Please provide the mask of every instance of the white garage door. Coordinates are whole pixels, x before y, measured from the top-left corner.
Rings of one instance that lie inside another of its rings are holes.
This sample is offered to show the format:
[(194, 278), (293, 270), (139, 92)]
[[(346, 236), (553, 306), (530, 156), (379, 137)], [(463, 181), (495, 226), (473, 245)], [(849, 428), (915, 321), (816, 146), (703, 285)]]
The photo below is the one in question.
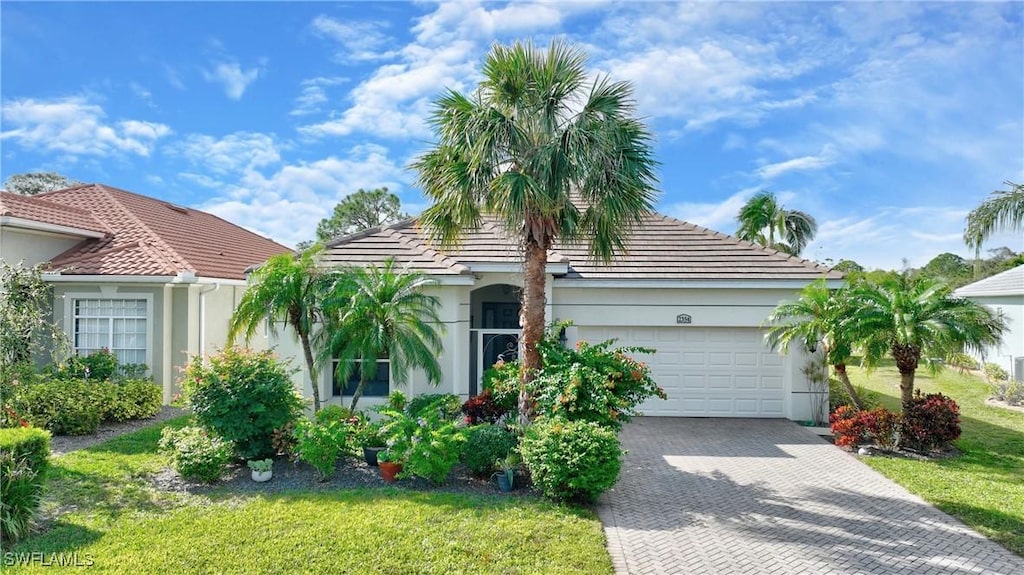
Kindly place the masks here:
[(762, 332), (755, 328), (656, 327), (646, 328), (600, 327), (580, 327), (580, 338), (592, 343), (617, 338), (616, 346), (637, 346), (657, 349), (657, 353), (649, 355), (636, 355), (636, 359), (648, 363), (655, 381), (666, 391), (669, 400), (651, 399), (639, 407), (645, 415), (671, 416), (748, 417), (785, 417), (784, 369), (782, 358), (764, 345)]

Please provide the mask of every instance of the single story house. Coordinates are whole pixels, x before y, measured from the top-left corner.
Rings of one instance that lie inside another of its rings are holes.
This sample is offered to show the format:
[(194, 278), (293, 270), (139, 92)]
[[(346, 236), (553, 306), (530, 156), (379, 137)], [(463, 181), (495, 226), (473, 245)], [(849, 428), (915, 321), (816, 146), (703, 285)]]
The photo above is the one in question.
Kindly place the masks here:
[[(31, 196), (0, 192), (0, 256), (8, 264), (29, 266), (49, 262), (44, 278), (54, 287), (53, 318), (66, 331), (74, 353), (85, 354), (106, 347), (124, 363), (147, 364), (155, 381), (163, 387), (165, 403), (177, 392), (176, 383), (180, 369), (191, 355), (212, 352), (225, 344), (229, 318), (246, 287), (245, 270), (278, 253), (290, 252), (289, 248), (210, 214), (101, 184), (90, 184)], [(257, 347), (267, 343), (262, 339), (251, 343)]]
[(1024, 264), (959, 288), (953, 292), (955, 296), (967, 298), (977, 303), (984, 305), (1008, 319), (1009, 329), (1004, 335), (1002, 344), (997, 347), (991, 347), (978, 354), (978, 359), (998, 364), (1019, 381), (1024, 381)]
[[(793, 349), (783, 357), (764, 346), (762, 323), (780, 301), (796, 298), (797, 290), (822, 277), (839, 287), (842, 274), (792, 256), (666, 216), (651, 213), (630, 235), (628, 249), (608, 265), (592, 261), (585, 245), (558, 244), (550, 251), (547, 269), (546, 318), (574, 322), (565, 335), (567, 346), (579, 341), (598, 342), (614, 338), (621, 345), (655, 348), (658, 353), (637, 358), (649, 363), (656, 381), (666, 390), (669, 400), (650, 400), (641, 407), (647, 415), (786, 418), (810, 420), (814, 403), (823, 399), (812, 391), (801, 369), (809, 359), (803, 350)], [(423, 373), (414, 373), (402, 387), (391, 381), (386, 359), (381, 359), (377, 379), (368, 386), (365, 403), (371, 404), (398, 387), (411, 394), (446, 392), (468, 397), (479, 392), (482, 373), (499, 358), (516, 357), (522, 277), (518, 242), (493, 220), (466, 234), (457, 249), (441, 251), (432, 246), (414, 219), (336, 239), (326, 247), (323, 263), (330, 266), (379, 264), (390, 258), (437, 281), (429, 290), (441, 300), (440, 316), (446, 329), (440, 362), (444, 375), (439, 389), (429, 386)], [(323, 398), (347, 403), (355, 381), (337, 382), (328, 368), (317, 383)], [(302, 358), (293, 337), (284, 336), (275, 342), (281, 355)], [(296, 383), (312, 393), (308, 374), (299, 372)]]

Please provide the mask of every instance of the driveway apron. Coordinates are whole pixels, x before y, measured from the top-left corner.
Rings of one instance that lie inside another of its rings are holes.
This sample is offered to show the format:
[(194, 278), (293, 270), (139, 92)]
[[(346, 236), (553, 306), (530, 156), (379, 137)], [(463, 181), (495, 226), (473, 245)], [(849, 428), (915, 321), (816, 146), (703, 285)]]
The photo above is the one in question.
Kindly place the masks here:
[(1024, 575), (1024, 561), (881, 475), (848, 454), (786, 419), (637, 418), (622, 431), (623, 447), (628, 450), (618, 484), (601, 498), (599, 510), (617, 574), (937, 574)]

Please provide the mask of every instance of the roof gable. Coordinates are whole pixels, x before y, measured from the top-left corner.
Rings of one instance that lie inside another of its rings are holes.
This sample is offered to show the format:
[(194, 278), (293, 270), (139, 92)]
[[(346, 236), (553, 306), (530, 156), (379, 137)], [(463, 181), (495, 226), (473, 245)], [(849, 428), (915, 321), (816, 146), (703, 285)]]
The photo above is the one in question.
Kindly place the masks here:
[[(587, 245), (556, 242), (549, 254), (549, 262), (564, 262), (569, 265), (565, 278), (587, 280), (643, 279), (648, 280), (784, 280), (842, 279), (842, 274), (806, 260), (653, 212), (629, 234), (625, 250), (610, 263), (599, 262), (590, 257)], [(487, 218), (478, 229), (465, 231), (458, 247), (444, 251), (434, 249), (416, 220), (409, 220), (340, 238), (328, 244), (324, 257), (332, 264), (357, 264), (380, 263), (389, 257), (431, 275), (467, 274), (483, 264), (501, 264), (518, 265), (521, 261), (518, 240), (506, 232), (497, 219)], [(423, 254), (429, 251), (433, 255), (426, 266)]]
[(54, 204), (89, 213), (111, 231), (106, 237), (86, 240), (53, 259), (50, 265), (68, 275), (150, 275), (163, 276), (192, 273), (198, 276), (226, 279), (245, 279), (245, 268), (261, 263), (271, 256), (289, 251), (287, 247), (205, 212), (173, 205), (161, 200), (98, 184), (91, 184), (42, 194), (35, 197)]

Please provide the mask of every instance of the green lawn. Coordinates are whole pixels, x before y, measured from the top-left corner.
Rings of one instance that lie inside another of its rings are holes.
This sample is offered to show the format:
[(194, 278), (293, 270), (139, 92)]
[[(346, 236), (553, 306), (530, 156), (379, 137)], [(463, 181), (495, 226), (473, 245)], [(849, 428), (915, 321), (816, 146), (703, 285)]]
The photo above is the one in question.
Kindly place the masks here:
[[(881, 457), (862, 458), (870, 466), (1019, 555), (1024, 556), (1024, 413), (985, 405), (985, 399), (989, 397), (989, 387), (981, 378), (968, 374), (960, 374), (954, 369), (947, 369), (934, 376), (922, 369), (917, 372), (916, 386), (925, 392), (940, 392), (953, 398), (960, 405), (963, 434), (955, 444), (963, 453), (961, 457), (944, 460), (926, 461)], [(898, 373), (893, 366), (879, 369), (869, 375), (859, 369), (850, 369), (850, 375), (854, 383), (879, 394), (884, 405), (893, 410), (899, 409)]]
[[(271, 496), (183, 495), (154, 489), (147, 476), (164, 465), (155, 451), (161, 425), (56, 459), (46, 507), (65, 511), (50, 529), (15, 546), (13, 552), (56, 554), (94, 564), (90, 571), (118, 573), (161, 572), (188, 573), (264, 573), (299, 572), (354, 573), (612, 573), (600, 522), (589, 512), (530, 499), (414, 492), (397, 488), (324, 491), (295, 491)], [(8, 568), (11, 573), (44, 571), (42, 566)], [(184, 425), (184, 418), (169, 424)]]

